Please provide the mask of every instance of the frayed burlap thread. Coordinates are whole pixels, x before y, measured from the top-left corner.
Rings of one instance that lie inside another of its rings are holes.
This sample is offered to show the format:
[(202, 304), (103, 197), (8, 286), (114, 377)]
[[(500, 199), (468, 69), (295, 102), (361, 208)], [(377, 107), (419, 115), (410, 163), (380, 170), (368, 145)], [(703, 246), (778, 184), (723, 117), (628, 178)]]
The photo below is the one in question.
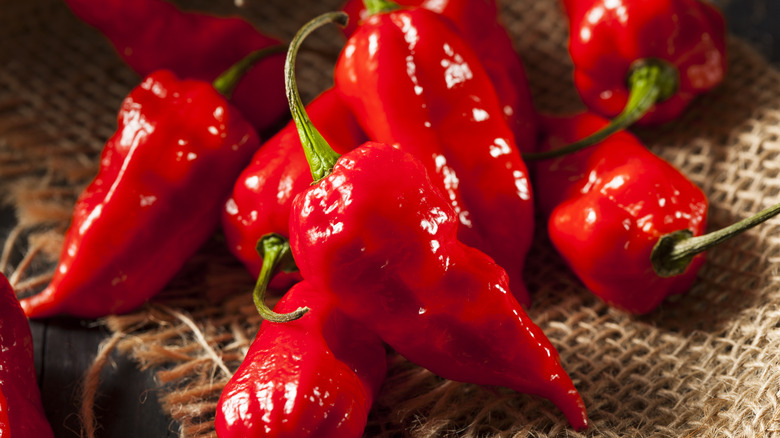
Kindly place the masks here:
[[(551, 339), (588, 406), (592, 427), (581, 433), (573, 432), (550, 402), (500, 388), (490, 388), (444, 380), (388, 351), (389, 374), (370, 417), (365, 436), (452, 437), (759, 437), (780, 435), (780, 223), (775, 219), (711, 251), (695, 286), (687, 294), (671, 298), (648, 316), (630, 316), (606, 306), (582, 287), (551, 248), (540, 225), (526, 268), (526, 277), (535, 302), (529, 313)], [(115, 115), (122, 98), (138, 80), (97, 34), (74, 19), (60, 1), (33, 0), (6, 4), (0, 20), (0, 196), (16, 215), (15, 227), (5, 230), (0, 267), (13, 278), (21, 295), (41, 287), (56, 261), (73, 202), (96, 172), (99, 150), (115, 128)], [(136, 312), (99, 321), (115, 334), (116, 350), (133, 358), (141, 369), (154, 370), (164, 412), (179, 424), (181, 437), (214, 437), (214, 412), (222, 387), (241, 362), (261, 322), (250, 297), (253, 280), (228, 253), (220, 236), (215, 235), (158, 297)], [(780, 201), (780, 74), (754, 51), (735, 37), (728, 40), (730, 70), (724, 85), (696, 101), (679, 120), (659, 128), (635, 130), (650, 148), (680, 169), (705, 191), (711, 202), (710, 228), (722, 227)], [(536, 106), (544, 112), (565, 113), (583, 108), (571, 83), (571, 65), (566, 50), (567, 25), (556, 0), (518, 0), (502, 2), (502, 17), (524, 59)], [(208, 2), (187, 2), (188, 7), (246, 15), (261, 28), (287, 39), (312, 16), (338, 7), (339, 1), (283, 0), (246, 1), (244, 9), (236, 9), (232, 1)], [(306, 41), (312, 52), (301, 54), (296, 72), (305, 99), (330, 86), (333, 61), (343, 42), (336, 29), (323, 29)], [(89, 398), (100, 402), (98, 383), (93, 382)]]

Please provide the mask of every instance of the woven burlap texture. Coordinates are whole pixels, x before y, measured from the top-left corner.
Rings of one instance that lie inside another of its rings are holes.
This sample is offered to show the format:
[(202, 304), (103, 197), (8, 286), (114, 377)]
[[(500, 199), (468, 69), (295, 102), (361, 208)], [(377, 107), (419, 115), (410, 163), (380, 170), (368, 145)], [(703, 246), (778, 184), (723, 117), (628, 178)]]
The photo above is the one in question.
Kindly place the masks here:
[[(529, 313), (554, 344), (589, 409), (591, 427), (583, 433), (573, 432), (550, 402), (499, 388), (487, 388), (443, 380), (389, 352), (390, 373), (369, 420), (366, 436), (610, 436), (718, 436), (739, 437), (780, 435), (780, 285), (776, 266), (780, 259), (780, 221), (773, 220), (711, 251), (697, 283), (689, 293), (668, 300), (655, 312), (638, 318), (607, 307), (586, 291), (565, 268), (540, 230), (527, 263), (527, 280), (535, 302)], [(44, 285), (55, 262), (76, 196), (95, 174), (100, 148), (116, 127), (115, 116), (120, 101), (140, 79), (125, 66), (95, 31), (83, 25), (57, 0), (5, 2), (0, 19), (0, 194), (16, 211), (17, 226), (7, 234), (0, 264), (22, 295)], [(215, 406), (223, 386), (238, 366), (260, 324), (250, 296), (253, 280), (226, 250), (217, 234), (154, 301), (134, 313), (102, 320), (119, 338), (119, 350), (135, 359), (141, 368), (155, 370), (164, 411), (179, 423), (184, 437), (212, 437)], [(636, 131), (651, 149), (678, 167), (706, 192), (711, 202), (710, 228), (719, 228), (780, 201), (780, 75), (747, 45), (732, 37), (728, 40), (730, 71), (723, 86), (698, 100), (680, 120), (658, 129)], [(564, 113), (582, 108), (571, 83), (571, 66), (565, 47), (567, 28), (557, 0), (504, 0), (501, 14), (524, 60), (537, 107), (545, 112)], [(338, 8), (338, 0), (249, 0), (241, 10), (225, 0), (218, 2), (185, 3), (189, 7), (246, 15), (261, 29), (289, 39), (301, 24), (319, 13)], [(322, 29), (305, 43), (314, 50), (299, 56), (298, 79), (305, 99), (330, 86), (333, 61), (343, 43), (336, 29)]]

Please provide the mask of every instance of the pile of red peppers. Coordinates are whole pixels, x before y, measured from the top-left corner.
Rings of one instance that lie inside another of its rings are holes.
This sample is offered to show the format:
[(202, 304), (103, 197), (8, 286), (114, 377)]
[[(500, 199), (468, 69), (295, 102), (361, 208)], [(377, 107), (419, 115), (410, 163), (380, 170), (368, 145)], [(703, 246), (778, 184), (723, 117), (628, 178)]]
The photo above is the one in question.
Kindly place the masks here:
[[(342, 11), (325, 14), (305, 24), (287, 48), (243, 20), (180, 10), (165, 0), (65, 0), (77, 16), (103, 33), (130, 67), (143, 77), (119, 108), (116, 133), (104, 145), (99, 172), (78, 199), (53, 280), (43, 291), (20, 301), (30, 319), (63, 314), (90, 319), (135, 310), (160, 291), (204, 241), (220, 229), (230, 250), (258, 280), (252, 297), (265, 320), (240, 367), (224, 389), (215, 414), (218, 437), (290, 436), (361, 437), (385, 376), (387, 348), (446, 379), (508, 388), (550, 399), (576, 431), (589, 427), (586, 406), (548, 337), (525, 313), (533, 298), (523, 279), (523, 263), (530, 254), (534, 226), (546, 226), (550, 241), (585, 287), (609, 304), (632, 314), (650, 313), (670, 295), (687, 292), (705, 261), (703, 252), (719, 242), (778, 213), (777, 206), (722, 231), (705, 235), (708, 203), (705, 194), (673, 166), (654, 155), (626, 130), (632, 123), (657, 124), (675, 120), (695, 97), (717, 86), (726, 77), (725, 30), (722, 15), (702, 0), (562, 0), (569, 23), (575, 86), (588, 110), (576, 115), (540, 115), (535, 111), (523, 66), (492, 0), (348, 0)], [(304, 107), (298, 95), (294, 71), (296, 52), (309, 33), (330, 22), (342, 24), (347, 40), (333, 69), (334, 85)], [(19, 397), (16, 379), (35, 379), (28, 361), (0, 369), (0, 436), (44, 436), (45, 424), (36, 393)], [(22, 318), (0, 318), (1, 353), (17, 348), (20, 361), (31, 354)], [(264, 304), (268, 289), (287, 291), (273, 311)], [(28, 423), (8, 422), (8, 412), (23, 412)], [(278, 129), (289, 108), (293, 120)], [(10, 286), (2, 282), (0, 292), (9, 296)]]

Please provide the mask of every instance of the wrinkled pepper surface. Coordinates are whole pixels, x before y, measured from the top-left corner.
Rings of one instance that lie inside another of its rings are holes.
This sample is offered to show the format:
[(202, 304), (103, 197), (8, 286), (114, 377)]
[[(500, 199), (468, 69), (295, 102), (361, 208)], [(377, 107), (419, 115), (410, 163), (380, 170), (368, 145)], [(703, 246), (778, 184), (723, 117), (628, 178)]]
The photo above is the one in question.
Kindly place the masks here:
[(414, 156), (387, 145), (371, 143), (341, 157), (331, 174), (296, 198), (291, 217), (291, 247), (303, 277), (320, 288), (338, 296), (338, 307), (371, 329), (406, 358), (445, 378), (478, 384), (503, 386), (548, 398), (561, 409), (575, 428), (583, 428), (587, 423), (584, 405), (570, 379), (561, 366), (557, 352), (543, 333), (529, 318), (512, 294), (505, 271), (482, 252), (460, 243), (456, 238), (457, 218), (441, 193), (432, 186), (424, 168)]
[(630, 111), (650, 92), (655, 96), (642, 104), (643, 109), (631, 117), (631, 121), (639, 117), (638, 124), (657, 124), (676, 119), (695, 97), (711, 89), (723, 81), (726, 73), (725, 26), (723, 15), (710, 2), (698, 0), (563, 0), (569, 21), (570, 35), (569, 50), (574, 66), (574, 81), (581, 98), (590, 110), (605, 117), (615, 117), (625, 110)]
[(584, 404), (568, 375), (561, 366), (558, 353), (539, 327), (533, 323), (512, 293), (506, 272), (483, 252), (463, 244), (457, 238), (459, 220), (444, 193), (435, 187), (424, 164), (415, 156), (386, 143), (369, 142), (341, 156), (331, 149), (308, 118), (297, 94), (293, 68), (297, 47), (306, 36), (324, 23), (347, 19), (347, 14), (332, 13), (315, 18), (301, 29), (291, 43), (288, 59), (286, 83), (292, 111), (315, 183), (295, 198), (292, 206), (290, 228), (290, 248), (303, 278), (317, 289), (334, 295), (339, 309), (365, 326), (407, 359), (445, 378), (478, 384), (503, 386), (548, 398), (562, 410), (574, 428), (583, 429), (588, 421)]
[[(157, 70), (170, 70), (181, 79), (195, 79), (212, 82), (230, 67), (254, 51), (281, 45), (277, 38), (263, 34), (247, 21), (239, 16), (222, 17), (203, 12), (183, 10), (168, 0), (64, 0), (79, 19), (101, 32), (111, 43), (120, 57), (143, 78)], [(259, 132), (265, 134), (288, 116), (283, 87), (283, 74), (284, 54), (280, 53), (258, 61), (238, 86), (232, 102)]]
[(38, 318), (61, 314), (90, 318), (131, 311), (161, 290), (191, 256), (215, 231), (219, 222), (219, 212), (237, 177), (259, 146), (259, 139), (254, 129), (211, 83), (195, 80), (180, 80), (170, 71), (158, 71), (150, 75), (124, 99), (118, 115), (118, 128), (106, 144), (101, 156), (99, 173), (77, 200), (59, 261), (50, 284), (40, 293), (22, 300), (21, 304), (29, 317)]
[[(515, 49), (511, 37), (502, 23), (496, 0), (398, 0), (398, 4), (407, 7), (420, 7), (430, 10), (450, 19), (462, 36), (475, 50), (495, 87), (505, 117), (514, 133), (516, 143), (521, 152), (534, 151), (538, 141), (538, 116), (533, 106), (531, 94), (522, 60)], [(363, 20), (369, 15), (362, 0), (347, 0), (342, 9), (350, 15), (350, 21), (343, 31), (347, 36), (351, 35)]]
[(461, 205), (451, 202), (460, 218), (459, 236), (463, 242), (484, 251), (509, 273), (512, 290), (523, 305), (530, 305), (530, 298), (522, 278), (524, 259), (530, 247), (534, 227), (533, 197), (526, 167), (517, 149), (512, 132), (505, 120), (495, 89), (475, 52), (441, 15), (422, 8), (394, 9), (391, 2), (378, 2), (379, 6), (390, 5), (388, 9), (368, 7), (372, 13), (349, 38), (337, 63), (334, 75), (335, 85), (371, 140), (395, 145), (421, 159), (435, 183), (443, 180), (443, 192), (452, 199), (454, 190), (461, 194)]
[[(534, 168), (535, 184), (543, 191), (538, 197), (541, 212), (549, 217), (548, 230), (551, 241), (569, 266), (587, 288), (611, 305), (633, 313), (645, 313), (654, 309), (669, 295), (686, 292), (691, 287), (704, 260), (704, 253), (696, 256), (682, 275), (665, 278), (655, 273), (650, 259), (653, 248), (660, 237), (671, 232), (687, 229), (697, 236), (705, 233), (708, 202), (704, 193), (677, 169), (651, 152), (627, 131), (620, 131), (599, 144), (570, 155), (537, 163)], [(546, 118), (542, 126), (548, 137), (543, 146), (544, 150), (582, 138), (607, 125), (608, 120), (593, 114), (583, 113), (572, 117)]]
[(0, 438), (46, 438), (53, 437), (52, 429), (45, 415), (38, 386), (34, 364), (33, 342), (29, 322), (21, 308), (15, 294), (6, 277), (0, 273)]
[(304, 281), (296, 284), (285, 295), (275, 308), (277, 312), (294, 311), (297, 307), (306, 306), (312, 308), (304, 317), (287, 323), (263, 322), (258, 333), (241, 365), (224, 389), (217, 406), (215, 425), (219, 438), (282, 437), (363, 437), (368, 414), (386, 373), (386, 353), (380, 338), (339, 312), (331, 295)]
[[(222, 226), (229, 249), (245, 266), (253, 277), (257, 277), (262, 266), (262, 259), (255, 248), (259, 239), (270, 232), (288, 236), (290, 209), (293, 198), (311, 184), (310, 170), (302, 149), (297, 129), (292, 121), (287, 126), (263, 144), (237, 179), (231, 196), (225, 204), (222, 213)], [(363, 143), (366, 139), (357, 122), (332, 88), (317, 96), (307, 107), (308, 115), (318, 126), (322, 126), (321, 133), (337, 152), (344, 153)], [(300, 279), (299, 273), (279, 273), (271, 286), (282, 288)]]

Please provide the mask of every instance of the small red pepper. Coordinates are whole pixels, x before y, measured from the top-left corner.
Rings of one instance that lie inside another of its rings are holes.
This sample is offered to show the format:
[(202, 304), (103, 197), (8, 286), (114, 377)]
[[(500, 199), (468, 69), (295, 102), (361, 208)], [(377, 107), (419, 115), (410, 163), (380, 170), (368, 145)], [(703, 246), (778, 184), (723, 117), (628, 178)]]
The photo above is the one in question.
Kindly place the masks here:
[(581, 429), (588, 425), (584, 405), (571, 380), (560, 364), (558, 353), (541, 330), (532, 322), (511, 292), (506, 272), (485, 254), (460, 242), (457, 238), (458, 218), (444, 194), (433, 185), (423, 164), (415, 156), (387, 144), (369, 142), (341, 157), (328, 146), (306, 115), (296, 90), (293, 69), (296, 50), (302, 39), (319, 26), (333, 20), (347, 20), (347, 14), (331, 13), (316, 18), (304, 26), (291, 42), (287, 65), (287, 88), (295, 121), (316, 183), (295, 198), (291, 211), (290, 242), (292, 253), (304, 279), (317, 289), (334, 295), (339, 309), (371, 330), (407, 359), (445, 378), (478, 384), (503, 386), (548, 398), (560, 408), (575, 428)]
[[(511, 37), (503, 25), (498, 10), (498, 6), (495, 0), (398, 0), (398, 4), (407, 7), (420, 7), (430, 10), (450, 19), (462, 36), (472, 47), (479, 57), (496, 90), (505, 117), (514, 133), (516, 144), (521, 152), (531, 152), (537, 147), (538, 121), (524, 67), (521, 58), (515, 50)], [(357, 28), (359, 23), (369, 15), (362, 0), (347, 0), (342, 9), (350, 15), (350, 21), (343, 32), (349, 37)]]
[(38, 386), (34, 364), (33, 342), (29, 323), (20, 306), (13, 289), (4, 275), (0, 273), (0, 438), (46, 438), (54, 436), (50, 425), (45, 415)]
[(124, 99), (118, 115), (118, 129), (108, 141), (102, 153), (99, 172), (77, 201), (59, 261), (50, 284), (39, 294), (23, 299), (21, 303), (28, 317), (39, 318), (65, 313), (74, 316), (92, 318), (131, 311), (161, 290), (198, 248), (214, 233), (219, 221), (219, 211), (237, 177), (259, 146), (259, 138), (252, 127), (221, 93), (231, 85), (218, 79), (219, 88), (200, 80), (179, 80), (170, 71), (158, 71), (150, 75)]
[[(221, 17), (202, 12), (181, 10), (169, 0), (64, 0), (77, 17), (106, 36), (122, 59), (143, 78), (158, 70), (169, 70), (182, 79), (195, 79), (211, 83), (226, 70), (254, 51), (276, 47), (281, 44), (278, 39), (262, 34), (252, 24), (240, 17)], [(286, 99), (282, 90), (284, 54), (279, 54), (261, 59), (247, 74), (238, 87), (232, 102), (260, 133), (264, 133), (287, 117)]]
[(726, 74), (725, 23), (721, 12), (709, 2), (698, 0), (562, 0), (568, 15), (570, 31), (569, 50), (574, 66), (574, 83), (585, 105), (593, 112), (606, 117), (616, 117), (612, 123), (595, 134), (578, 142), (579, 146), (590, 145), (631, 124), (652, 125), (668, 122), (678, 117), (695, 97), (710, 90), (722, 82)]
[[(456, 181), (465, 203), (460, 205), (461, 225), (459, 236), (464, 243), (484, 251), (509, 273), (512, 290), (522, 304), (529, 305), (531, 301), (522, 278), (524, 258), (530, 247), (534, 227), (533, 197), (526, 167), (517, 149), (512, 132), (504, 118), (495, 89), (475, 52), (442, 16), (422, 8), (401, 10), (393, 2), (381, 1), (366, 2), (371, 13), (347, 42), (337, 63), (334, 75), (335, 85), (371, 140), (397, 145), (421, 159), (433, 178), (445, 163), (451, 169), (444, 179)], [(462, 229), (472, 227), (478, 238), (462, 234)], [(441, 153), (430, 153), (433, 147)]]
[[(293, 197), (310, 185), (311, 179), (309, 167), (301, 147), (298, 131), (294, 123), (290, 122), (278, 133), (263, 144), (253, 157), (251, 163), (243, 170), (234, 186), (232, 195), (225, 204), (222, 213), (222, 227), (230, 250), (246, 267), (254, 277), (258, 277), (263, 262), (256, 249), (258, 239), (269, 233), (288, 234), (290, 207)], [(311, 119), (324, 128), (320, 131), (327, 141), (341, 154), (361, 145), (366, 139), (357, 122), (332, 88), (313, 99), (307, 107)], [(301, 278), (296, 272), (277, 276), (272, 286), (282, 288)]]
[(276, 306), (278, 312), (294, 311), (297, 307), (306, 306), (311, 308), (306, 317), (285, 323), (263, 322), (242, 364), (224, 388), (217, 406), (215, 424), (217, 437), (224, 438), (277, 437), (363, 437), (368, 414), (386, 373), (386, 353), (380, 338), (335, 309), (333, 297), (304, 281), (293, 286)]
[[(619, 131), (604, 141), (588, 149), (558, 158), (538, 163), (534, 168), (535, 185), (543, 190), (538, 197), (541, 211), (548, 216), (548, 230), (551, 241), (566, 262), (587, 288), (611, 305), (632, 313), (647, 313), (657, 307), (667, 296), (687, 292), (695, 280), (704, 260), (703, 251), (736, 233), (755, 225), (777, 213), (777, 207), (730, 227), (705, 235), (708, 202), (703, 192), (673, 166), (653, 154), (633, 136), (625, 131)], [(548, 137), (542, 149), (547, 150), (585, 137), (607, 125), (607, 120), (590, 113), (584, 113), (572, 117), (544, 119), (542, 126)]]

